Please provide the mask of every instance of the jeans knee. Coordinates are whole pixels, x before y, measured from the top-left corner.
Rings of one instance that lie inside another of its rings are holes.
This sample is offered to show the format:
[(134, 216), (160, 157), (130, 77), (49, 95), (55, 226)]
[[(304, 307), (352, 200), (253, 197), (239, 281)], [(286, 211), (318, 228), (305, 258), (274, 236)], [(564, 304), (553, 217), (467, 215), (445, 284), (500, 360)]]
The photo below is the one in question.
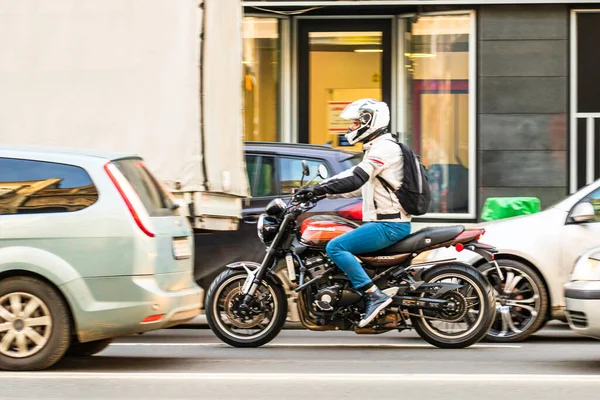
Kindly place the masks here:
[(330, 241), (329, 241), (326, 246), (326, 253), (331, 256), (333, 254), (335, 254), (342, 250), (341, 246), (338, 243), (335, 239)]

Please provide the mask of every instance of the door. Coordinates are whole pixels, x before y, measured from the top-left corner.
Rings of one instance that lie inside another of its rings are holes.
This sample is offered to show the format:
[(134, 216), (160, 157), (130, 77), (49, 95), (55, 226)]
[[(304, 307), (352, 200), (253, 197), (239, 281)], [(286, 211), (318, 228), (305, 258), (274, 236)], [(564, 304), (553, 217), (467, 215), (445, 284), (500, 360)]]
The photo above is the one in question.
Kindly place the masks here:
[(573, 12), (571, 50), (572, 65), (571, 84), (571, 116), (570, 149), (570, 189), (573, 193), (578, 189), (600, 178), (600, 81), (598, 77), (597, 46), (597, 39), (600, 35), (600, 10), (587, 10), (583, 12)]
[(346, 105), (361, 98), (373, 98), (385, 101), (391, 109), (391, 33), (392, 21), (375, 19), (344, 19), (328, 20), (298, 20), (298, 92), (299, 96), (298, 111), (298, 138), (301, 143), (324, 144), (328, 143), (333, 147), (360, 150), (360, 145), (350, 146), (344, 138), (349, 122), (340, 119), (339, 115)]

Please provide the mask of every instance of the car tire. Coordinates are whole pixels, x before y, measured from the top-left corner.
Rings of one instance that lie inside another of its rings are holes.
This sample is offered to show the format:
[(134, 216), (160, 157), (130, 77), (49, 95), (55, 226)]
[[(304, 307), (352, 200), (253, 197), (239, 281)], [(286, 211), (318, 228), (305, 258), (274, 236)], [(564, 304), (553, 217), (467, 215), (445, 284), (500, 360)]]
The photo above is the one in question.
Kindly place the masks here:
[(498, 259), (497, 261), (503, 275), (503, 281), (499, 279), (495, 266), (487, 264), (479, 268), (494, 287), (496, 298), (496, 318), (485, 339), (490, 342), (507, 343), (523, 341), (543, 327), (547, 320), (549, 300), (547, 287), (537, 271), (522, 262), (508, 259)]
[(111, 339), (105, 339), (82, 343), (79, 342), (75, 339), (73, 339), (69, 348), (67, 351), (66, 356), (71, 357), (86, 357), (94, 355), (103, 351), (112, 343), (114, 339), (110, 338)]
[(40, 370), (46, 369), (53, 365), (63, 357), (69, 346), (71, 335), (71, 322), (69, 310), (62, 297), (54, 287), (40, 280), (29, 277), (12, 277), (0, 281), (0, 324), (6, 324), (7, 330), (0, 332), (0, 369), (13, 371)]

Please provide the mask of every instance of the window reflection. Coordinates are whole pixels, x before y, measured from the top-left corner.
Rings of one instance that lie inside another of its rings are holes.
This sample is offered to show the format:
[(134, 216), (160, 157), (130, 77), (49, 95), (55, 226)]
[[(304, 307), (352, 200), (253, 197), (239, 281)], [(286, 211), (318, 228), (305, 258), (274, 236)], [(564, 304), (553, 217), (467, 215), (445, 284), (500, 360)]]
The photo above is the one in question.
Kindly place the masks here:
[(276, 141), (278, 137), (278, 123), (279, 64), (280, 54), (279, 23), (276, 18), (263, 18), (245, 17), (243, 23), (243, 67), (244, 119), (245, 141)]
[(27, 160), (7, 159), (0, 159), (0, 214), (23, 214), (69, 212), (79, 211), (90, 206), (98, 200), (98, 192), (87, 173), (79, 167)]
[(404, 60), (407, 73), (407, 126), (405, 139), (421, 157), (422, 161), (429, 168), (432, 190), (432, 203), (429, 212), (438, 213), (467, 213), (469, 208), (469, 125), (469, 96), (471, 95), (469, 85), (469, 55), (470, 15), (456, 15), (454, 16), (422, 16), (416, 22), (406, 21), (407, 25)]

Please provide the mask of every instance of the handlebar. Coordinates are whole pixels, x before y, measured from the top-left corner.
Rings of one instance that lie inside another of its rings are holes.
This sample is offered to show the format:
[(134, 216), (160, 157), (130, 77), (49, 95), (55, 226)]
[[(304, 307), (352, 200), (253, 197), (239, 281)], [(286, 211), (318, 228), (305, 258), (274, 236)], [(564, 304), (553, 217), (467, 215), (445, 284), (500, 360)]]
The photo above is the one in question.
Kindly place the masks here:
[(327, 197), (326, 195), (312, 196), (314, 197), (300, 199), (294, 194), (292, 197), (292, 202), (300, 204), (313, 203), (315, 203)]

